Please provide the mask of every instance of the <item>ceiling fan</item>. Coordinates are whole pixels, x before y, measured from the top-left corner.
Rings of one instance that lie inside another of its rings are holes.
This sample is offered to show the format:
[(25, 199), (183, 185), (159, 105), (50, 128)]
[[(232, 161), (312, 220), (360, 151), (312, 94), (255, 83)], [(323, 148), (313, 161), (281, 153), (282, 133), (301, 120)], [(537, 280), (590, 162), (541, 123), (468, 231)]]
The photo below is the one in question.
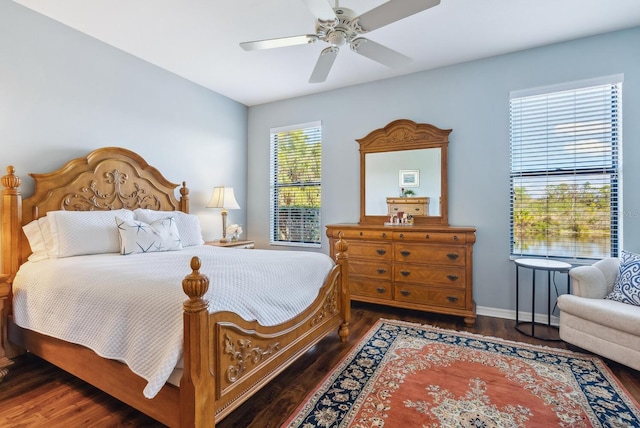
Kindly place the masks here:
[(303, 0), (317, 19), (315, 34), (311, 34), (239, 43), (241, 47), (248, 51), (314, 43), (320, 40), (327, 42), (330, 46), (322, 50), (308, 83), (319, 83), (325, 81), (337, 56), (340, 47), (346, 44), (353, 51), (368, 58), (390, 67), (396, 67), (404, 65), (410, 62), (411, 58), (366, 38), (359, 36), (440, 4), (440, 0), (390, 0), (375, 8), (358, 16), (350, 9), (338, 6), (337, 0), (335, 7), (331, 7), (327, 0)]

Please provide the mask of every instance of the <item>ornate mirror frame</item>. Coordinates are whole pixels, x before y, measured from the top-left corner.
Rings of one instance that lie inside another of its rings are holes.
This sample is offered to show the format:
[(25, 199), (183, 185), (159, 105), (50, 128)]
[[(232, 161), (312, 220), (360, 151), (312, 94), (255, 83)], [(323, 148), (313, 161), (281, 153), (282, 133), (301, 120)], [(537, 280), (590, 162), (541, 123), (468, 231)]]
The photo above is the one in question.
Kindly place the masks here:
[(400, 119), (392, 122), (384, 127), (373, 131), (363, 138), (355, 140), (360, 144), (360, 218), (359, 225), (381, 225), (388, 221), (388, 217), (379, 215), (366, 215), (366, 181), (366, 154), (432, 148), (441, 148), (441, 166), (440, 170), (441, 176), (441, 189), (439, 205), (439, 216), (415, 216), (414, 225), (437, 225), (448, 226), (448, 170), (447, 166), (448, 160), (448, 137), (452, 130), (438, 128), (430, 124), (419, 124), (407, 119)]

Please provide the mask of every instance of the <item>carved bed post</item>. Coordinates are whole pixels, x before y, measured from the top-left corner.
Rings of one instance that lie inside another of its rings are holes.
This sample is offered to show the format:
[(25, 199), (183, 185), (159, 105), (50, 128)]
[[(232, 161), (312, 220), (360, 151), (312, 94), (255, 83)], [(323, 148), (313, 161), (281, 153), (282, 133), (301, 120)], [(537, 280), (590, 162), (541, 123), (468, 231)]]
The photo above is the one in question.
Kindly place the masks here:
[(2, 194), (2, 272), (9, 275), (9, 281), (11, 282), (17, 271), (20, 264), (21, 250), (22, 204), (21, 194), (19, 187), (21, 183), (21, 179), (15, 175), (15, 168), (12, 166), (7, 166), (7, 175), (2, 177), (2, 184), (4, 188)]
[(189, 205), (189, 190), (186, 186), (186, 182), (182, 181), (182, 186), (179, 191), (181, 196), (180, 197), (180, 211), (181, 211), (185, 213), (189, 213), (190, 206)]
[[(14, 166), (7, 166), (7, 174), (1, 178), (3, 186), (1, 208), (2, 233), (1, 246), (1, 265), (0, 273), (6, 274), (0, 287), (4, 287), (11, 284), (20, 264), (22, 251), (21, 243), (22, 225), (22, 201), (20, 189), (21, 179), (16, 175)], [(7, 296), (5, 288), (0, 299), (0, 381), (8, 372), (6, 368), (12, 363), (7, 357), (13, 357), (21, 353), (20, 349), (10, 344), (7, 337), (7, 317), (12, 311), (12, 305), (10, 288)]]
[(211, 350), (211, 345), (209, 339), (209, 315), (208, 310), (209, 302), (202, 298), (209, 288), (209, 278), (199, 272), (201, 262), (198, 257), (192, 257), (191, 262), (192, 273), (184, 278), (182, 284), (183, 290), (190, 298), (183, 304), (184, 312), (184, 365), (183, 374), (180, 384), (180, 423), (182, 428), (191, 427), (215, 427), (215, 380), (211, 371), (209, 357)]
[(350, 293), (348, 281), (348, 272), (349, 264), (347, 250), (348, 250), (348, 246), (347, 242), (343, 240), (343, 236), (341, 232), (339, 234), (339, 238), (335, 245), (336, 262), (340, 265), (340, 285), (342, 302), (341, 303), (343, 318), (343, 322), (340, 327), (339, 334), (342, 342), (346, 342), (348, 338), (350, 318)]

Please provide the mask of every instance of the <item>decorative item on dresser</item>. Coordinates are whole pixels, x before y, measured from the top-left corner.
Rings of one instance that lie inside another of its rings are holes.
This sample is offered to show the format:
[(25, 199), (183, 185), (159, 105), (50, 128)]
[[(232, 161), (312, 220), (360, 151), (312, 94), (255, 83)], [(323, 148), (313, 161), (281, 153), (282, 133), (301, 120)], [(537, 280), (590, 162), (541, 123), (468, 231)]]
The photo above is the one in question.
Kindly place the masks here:
[[(327, 225), (327, 233), (332, 247), (341, 235), (349, 241), (349, 276), (351, 299), (405, 308), (462, 316), (468, 326), (474, 325), (476, 317), (476, 307), (473, 298), (473, 249), (476, 228), (471, 226), (457, 227), (448, 225), (448, 170), (447, 159), (449, 130), (443, 130), (429, 124), (419, 124), (402, 118), (392, 122), (383, 128), (375, 130), (357, 141), (360, 145), (360, 220), (358, 224), (339, 224)], [(421, 184), (437, 197), (392, 198), (375, 191), (381, 184), (380, 174), (395, 180), (396, 174), (383, 172), (379, 165), (384, 164), (386, 154), (391, 155), (396, 163), (399, 155), (405, 155), (403, 168), (427, 171), (432, 175), (423, 174)], [(390, 202), (400, 210), (399, 204), (426, 198), (440, 202), (433, 215), (413, 215), (413, 225), (396, 224), (389, 226)], [(414, 161), (428, 157), (439, 159), (438, 168), (423, 168)], [(382, 208), (377, 209), (378, 201), (387, 202), (387, 211)]]
[(225, 242), (217, 241), (209, 241), (205, 242), (206, 245), (224, 247), (224, 248), (247, 249), (251, 249), (255, 248), (255, 242), (250, 240), (238, 240), (234, 241), (229, 241)]

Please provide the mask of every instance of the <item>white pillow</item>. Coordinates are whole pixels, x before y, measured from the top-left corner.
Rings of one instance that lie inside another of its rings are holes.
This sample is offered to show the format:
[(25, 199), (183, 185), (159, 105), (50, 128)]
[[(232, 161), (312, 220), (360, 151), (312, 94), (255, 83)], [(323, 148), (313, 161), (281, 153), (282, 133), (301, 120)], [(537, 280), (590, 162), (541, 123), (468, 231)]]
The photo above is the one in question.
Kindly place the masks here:
[(179, 233), (182, 240), (182, 246), (186, 247), (204, 244), (201, 228), (198, 218), (194, 214), (189, 214), (179, 211), (158, 211), (139, 208), (134, 211), (137, 220), (147, 223), (151, 223), (157, 220), (169, 217), (173, 217), (175, 221)]
[(116, 223), (120, 238), (120, 254), (125, 255), (140, 253), (171, 251), (182, 249), (181, 239), (175, 221), (173, 217), (166, 217), (147, 224), (139, 220), (129, 220), (116, 217)]
[(118, 233), (115, 224), (115, 217), (133, 220), (134, 216), (133, 211), (125, 209), (118, 210), (98, 211), (51, 211), (47, 213), (52, 237), (52, 245), (48, 252), (50, 258), (57, 258), (89, 254), (118, 253), (120, 248)]
[(48, 252), (50, 247), (52, 246), (52, 241), (48, 218), (45, 216), (33, 221), (22, 227), (31, 248), (32, 254), (27, 258), (31, 261), (40, 261), (49, 258)]

